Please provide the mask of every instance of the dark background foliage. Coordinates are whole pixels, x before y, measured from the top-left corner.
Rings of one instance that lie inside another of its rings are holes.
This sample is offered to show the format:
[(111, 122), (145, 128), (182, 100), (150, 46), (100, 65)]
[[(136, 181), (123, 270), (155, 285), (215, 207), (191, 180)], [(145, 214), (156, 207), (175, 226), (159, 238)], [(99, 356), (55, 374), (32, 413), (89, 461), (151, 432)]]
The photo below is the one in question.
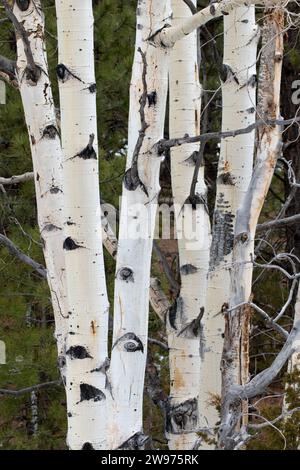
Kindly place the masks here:
[[(134, 47), (136, 0), (94, 0), (95, 28), (95, 55), (97, 86), (98, 125), (100, 148), (100, 179), (102, 200), (118, 207), (126, 154), (129, 85)], [(18, 390), (28, 386), (58, 379), (52, 308), (47, 284), (37, 274), (10, 255), (5, 248), (0, 246), (0, 339), (5, 341), (7, 350), (7, 363), (0, 366), (0, 388)], [(16, 398), (0, 394), (0, 449), (64, 449), (66, 430), (65, 398), (62, 387), (58, 385), (36, 391), (38, 406), (38, 431), (34, 431), (32, 402), (30, 392)], [(0, 188), (0, 232), (6, 235), (27, 254), (38, 262), (44, 263), (38, 229), (33, 181)], [(7, 105), (0, 105), (0, 175), (6, 177), (32, 170), (30, 150), (19, 92), (7, 86)], [(203, 131), (219, 130), (221, 118), (221, 97), (218, 56), (222, 56), (222, 21), (216, 21), (201, 30), (202, 49), (201, 80), (203, 84)], [(145, 431), (151, 435), (155, 447), (166, 448), (163, 432), (163, 415), (157, 403), (168, 395), (168, 362), (166, 351), (150, 343), (145, 388)], [(272, 314), (276, 313), (286, 298), (289, 287), (287, 281), (276, 273), (255, 269), (254, 292), (256, 303)], [(298, 78), (300, 68), (298, 30), (292, 29), (285, 34), (286, 53), (284, 57), (282, 114), (286, 119), (296, 114), (297, 108), (291, 101), (291, 83)], [(251, 336), (251, 373), (257, 372), (268, 365), (282, 344), (281, 338), (271, 334), (253, 312)], [(274, 248), (278, 251), (292, 251), (300, 257), (300, 243), (299, 226), (270, 233), (267, 239), (272, 246), (258, 241), (258, 261), (263, 262), (272, 258)], [(270, 220), (276, 216), (290, 191), (284, 163), (279, 162), (261, 219)], [(56, 26), (54, 0), (44, 0), (43, 5), (46, 17), (46, 38), (50, 73), (56, 105), (59, 107), (55, 69), (57, 62)], [(206, 181), (209, 189), (209, 207), (213, 209), (219, 146), (215, 143), (207, 143), (205, 150)], [(5, 18), (4, 11), (0, 9), (0, 53), (14, 60), (16, 51), (13, 28)], [(280, 411), (284, 381), (282, 376), (268, 389), (268, 395), (275, 393), (280, 398), (264, 399), (260, 410), (270, 418)], [(250, 444), (250, 448), (283, 448), (284, 443), (276, 431), (265, 431)], [(179, 281), (176, 240), (160, 242), (160, 246), (175, 276)], [(170, 172), (170, 159), (166, 158), (161, 171), (162, 196), (171, 197)], [(300, 176), (299, 153), (299, 141), (285, 147), (284, 158), (292, 159), (298, 180)], [(163, 287), (171, 300), (177, 295), (168, 285), (161, 263), (154, 256), (153, 271), (160, 279)], [(150, 337), (165, 341), (164, 328), (153, 312), (150, 312)], [(111, 306), (113, 301), (114, 262), (105, 254), (108, 289)], [(291, 424), (288, 434), (288, 446), (295, 448), (295, 435), (299, 430), (299, 419)], [(299, 213), (300, 198), (297, 191), (286, 214)], [(295, 140), (296, 129), (292, 126), (283, 136), (286, 142)], [(291, 323), (292, 306), (283, 321), (284, 326)], [(291, 406), (299, 401), (298, 395), (290, 392)], [(207, 3), (202, 0), (198, 6), (203, 6)]]

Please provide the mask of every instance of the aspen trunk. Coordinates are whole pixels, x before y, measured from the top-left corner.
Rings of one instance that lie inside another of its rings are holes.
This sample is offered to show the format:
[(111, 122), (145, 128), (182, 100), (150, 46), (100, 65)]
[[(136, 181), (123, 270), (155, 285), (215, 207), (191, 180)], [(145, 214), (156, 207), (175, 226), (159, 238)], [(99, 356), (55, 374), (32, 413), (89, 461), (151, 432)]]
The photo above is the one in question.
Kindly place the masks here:
[(17, 72), (20, 92), (29, 136), (33, 165), (39, 228), (43, 245), (43, 249), (47, 271), (47, 277), (50, 290), (55, 320), (55, 336), (57, 341), (59, 366), (64, 381), (66, 373), (65, 364), (65, 340), (67, 328), (66, 320), (67, 310), (65, 265), (63, 247), (63, 194), (61, 168), (62, 156), (49, 75), (44, 37), (44, 17), (39, 0), (34, 3), (32, 2), (19, 3), (21, 7), (16, 3), (13, 11), (18, 21), (22, 24), (29, 42), (36, 68), (35, 72), (28, 63), (24, 49), (24, 43), (17, 32)]
[(161, 160), (154, 146), (163, 136), (168, 79), (168, 50), (154, 45), (150, 37), (170, 22), (169, 0), (138, 0), (136, 42), (130, 93), (127, 169), (124, 180), (123, 187), (115, 286), (113, 342), (110, 373), (113, 399), (113, 411), (109, 433), (111, 440), (110, 448), (142, 448), (146, 439), (142, 433), (142, 414), (144, 379), (147, 347), (150, 274), (151, 256), (158, 194), (160, 189), (159, 182), (159, 172)]
[[(278, 125), (273, 126), (264, 126), (259, 129), (256, 162), (250, 184), (242, 204), (237, 213), (234, 241), (233, 258), (231, 273), (231, 282), (229, 312), (225, 313), (225, 335), (222, 359), (222, 393), (220, 439), (219, 444), (220, 448), (231, 449), (235, 447), (235, 431), (241, 415), (241, 406), (239, 400), (231, 400), (228, 392), (233, 385), (240, 383), (240, 354), (243, 319), (248, 306), (235, 307), (250, 300), (252, 269), (253, 245), (258, 219), (271, 182), (276, 162), (281, 150), (281, 131)], [(280, 90), (283, 49), (283, 39), (282, 35), (284, 18), (283, 11), (279, 9), (265, 10), (264, 19), (262, 49), (260, 68), (258, 103), (258, 113), (261, 118), (280, 119)]]
[[(211, 432), (219, 418), (216, 405), (221, 394), (221, 381), (220, 364), (223, 345), (224, 320), (222, 314), (229, 303), (230, 289), (230, 270), (231, 266), (235, 223), (237, 210), (243, 199), (251, 178), (253, 162), (255, 131), (250, 133), (222, 140), (218, 167), (216, 200), (213, 221), (212, 240), (206, 309), (204, 320), (205, 353), (202, 367), (200, 393), (200, 413), (203, 427), (207, 426)], [(221, 72), (222, 90), (222, 131), (232, 130), (247, 127), (255, 122), (256, 78), (257, 27), (255, 23), (255, 6), (237, 8), (224, 17), (224, 49), (223, 64)]]
[[(178, 243), (181, 280), (180, 294), (170, 312), (167, 323), (170, 371), (170, 396), (167, 409), (166, 432), (170, 449), (187, 450), (197, 448), (199, 437), (196, 432), (199, 427), (198, 400), (200, 381), (201, 353), (203, 346), (201, 339), (201, 318), (205, 304), (210, 238), (210, 224), (206, 206), (206, 186), (204, 180), (204, 166), (200, 168), (197, 183), (192, 195), (191, 191), (196, 159), (200, 157), (198, 143), (183, 145), (171, 150), (171, 171), (173, 196)], [(196, 30), (176, 43), (171, 53), (169, 78), (170, 88), (170, 138), (180, 137), (185, 134), (191, 135), (200, 135), (201, 89), (199, 78), (197, 56), (197, 32)], [(173, 18), (173, 27), (192, 15), (191, 11), (182, 0), (172, 0)], [(193, 0), (192, 4), (196, 7), (197, 1)]]
[(59, 64), (57, 68), (60, 98), (63, 159), (64, 197), (64, 247), (68, 288), (68, 310), (67, 364), (68, 374), (67, 386), (68, 426), (68, 444), (71, 449), (102, 449), (107, 447), (106, 438), (106, 410), (110, 392), (106, 374), (108, 366), (107, 351), (108, 319), (108, 303), (103, 261), (98, 170), (98, 152), (96, 106), (96, 91), (94, 65), (93, 18), (92, 1), (72, 0), (56, 0), (58, 36)]

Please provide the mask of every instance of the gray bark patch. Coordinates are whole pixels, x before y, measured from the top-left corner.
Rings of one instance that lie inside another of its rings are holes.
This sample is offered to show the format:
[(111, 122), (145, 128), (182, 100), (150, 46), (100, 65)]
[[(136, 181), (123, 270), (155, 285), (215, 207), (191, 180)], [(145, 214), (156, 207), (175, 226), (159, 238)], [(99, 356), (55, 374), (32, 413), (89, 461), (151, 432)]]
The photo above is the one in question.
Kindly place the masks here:
[(179, 404), (173, 405), (172, 406), (169, 402), (167, 406), (166, 419), (166, 432), (174, 434), (180, 433), (184, 431), (193, 431), (197, 428), (198, 422), (198, 409), (197, 398), (191, 398)]
[(53, 224), (48, 224), (44, 226), (42, 230), (43, 231), (51, 232), (63, 230), (60, 227), (56, 226)]
[(59, 135), (57, 128), (53, 125), (49, 125), (44, 128), (42, 135), (43, 138), (54, 139), (55, 139), (57, 135)]
[(91, 134), (90, 136), (88, 145), (81, 151), (77, 154), (74, 156), (77, 157), (81, 158), (84, 160), (97, 159), (97, 156), (93, 146), (94, 138), (94, 134)]
[(182, 162), (182, 164), (189, 166), (195, 166), (196, 163), (199, 157), (199, 153), (198, 151), (194, 151), (187, 159)]
[(223, 212), (217, 209), (216, 208), (214, 215), (214, 227), (213, 234), (210, 257), (210, 269), (212, 270), (221, 263), (224, 259), (224, 257), (232, 252), (234, 240), (234, 215), (229, 212)]
[(72, 359), (79, 359), (92, 358), (92, 357), (89, 353), (85, 347), (81, 346), (77, 345), (79, 346), (71, 346), (66, 353)]
[(189, 339), (200, 337), (201, 327), (201, 321), (204, 314), (204, 307), (201, 307), (198, 317), (193, 320), (187, 325), (182, 328), (182, 329), (178, 334), (178, 336), (182, 336)]
[(187, 265), (182, 265), (180, 269), (180, 273), (185, 276), (188, 275), (195, 274), (198, 270), (194, 265), (190, 264), (185, 264)]
[(131, 353), (131, 352), (135, 352), (139, 351), (144, 352), (144, 347), (142, 341), (132, 332), (128, 332), (130, 333), (127, 333), (121, 337), (114, 343), (113, 348), (118, 345), (122, 344), (124, 350)]
[(105, 400), (106, 398), (103, 392), (99, 389), (93, 386), (88, 384), (84, 383), (80, 384), (80, 402), (85, 401), (93, 400), (95, 402), (102, 401), (100, 400)]
[(179, 295), (173, 304), (169, 309), (168, 314), (169, 323), (171, 327), (175, 330), (177, 330), (176, 321), (178, 319), (180, 324), (183, 316), (183, 300), (181, 296), (180, 297)]
[(142, 432), (138, 432), (119, 446), (118, 450), (143, 450), (143, 448), (148, 441), (149, 437), (144, 435)]

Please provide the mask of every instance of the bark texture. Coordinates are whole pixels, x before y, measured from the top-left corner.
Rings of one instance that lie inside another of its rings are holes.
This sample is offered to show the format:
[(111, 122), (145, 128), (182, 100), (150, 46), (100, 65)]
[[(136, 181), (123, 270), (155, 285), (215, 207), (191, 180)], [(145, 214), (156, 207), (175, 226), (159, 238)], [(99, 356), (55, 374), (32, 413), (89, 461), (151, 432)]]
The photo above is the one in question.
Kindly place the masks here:
[(106, 372), (108, 367), (107, 350), (108, 320), (108, 303), (103, 261), (101, 227), (101, 214), (99, 190), (97, 125), (96, 112), (96, 93), (94, 63), (93, 20), (92, 0), (73, 0), (71, 4), (68, 0), (56, 0), (59, 62), (57, 69), (60, 98), (63, 158), (64, 198), (64, 238), (63, 247), (65, 252), (69, 310), (68, 315), (67, 362), (68, 373), (67, 388), (68, 423), (68, 444), (71, 449), (106, 449), (106, 402), (110, 391)]
[(18, 22), (22, 24), (32, 52), (33, 60), (37, 71), (35, 75), (28, 63), (24, 48), (24, 42), (17, 30), (17, 56), (16, 70), (19, 88), (22, 100), (29, 137), (32, 157), (38, 216), (38, 223), (43, 244), (43, 249), (47, 271), (47, 278), (50, 290), (55, 319), (55, 333), (58, 349), (58, 360), (62, 376), (65, 381), (65, 340), (67, 328), (66, 320), (67, 310), (65, 264), (63, 248), (63, 193), (61, 168), (62, 162), (62, 155), (48, 70), (47, 58), (44, 37), (44, 17), (39, 0), (34, 3), (29, 1), (26, 9), (20, 9), (16, 2), (13, 12)]
[[(241, 400), (230, 396), (230, 390), (240, 383), (240, 356), (243, 322), (248, 306), (237, 307), (239, 304), (250, 301), (253, 251), (253, 243), (258, 219), (271, 182), (277, 159), (281, 151), (281, 130), (279, 125), (260, 127), (258, 138), (258, 144), (256, 162), (250, 184), (241, 206), (238, 211), (237, 216), (234, 239), (233, 260), (231, 272), (231, 289), (229, 305), (230, 309), (228, 314), (225, 310), (225, 335), (222, 359), (222, 395), (220, 437), (219, 444), (220, 448), (231, 449), (236, 446), (236, 430), (241, 414)], [(258, 102), (258, 114), (263, 118), (279, 119), (280, 115), (280, 90), (283, 49), (283, 29), (284, 17), (282, 9), (273, 9), (264, 11), (264, 22), (262, 36), (262, 51), (260, 67)]]
[(154, 45), (152, 38), (158, 30), (167, 26), (170, 21), (170, 3), (166, 0), (138, 0), (137, 17), (136, 41), (130, 92), (130, 102), (127, 164), (123, 187), (115, 286), (113, 343), (110, 374), (113, 399), (113, 413), (109, 433), (111, 437), (111, 448), (143, 447), (145, 441), (142, 434), (142, 414), (144, 379), (146, 360), (148, 325), (150, 273), (152, 247), (158, 196), (159, 192), (159, 172), (161, 161), (154, 144), (163, 137), (168, 78), (168, 50)]
[[(251, 178), (253, 163), (255, 131), (246, 134), (222, 139), (221, 144), (218, 168), (216, 198), (213, 220), (213, 227), (206, 309), (204, 320), (205, 352), (202, 368), (202, 377), (200, 391), (200, 409), (202, 421), (202, 426), (208, 426), (212, 432), (218, 418), (216, 403), (221, 394), (221, 381), (220, 364), (223, 345), (224, 321), (223, 313), (229, 303), (230, 289), (230, 270), (231, 266), (235, 224), (237, 210), (243, 200)], [(237, 8), (224, 17), (224, 47), (223, 64), (220, 74), (222, 86), (222, 132), (246, 127), (255, 123), (256, 85), (256, 59), (258, 32), (255, 20), (255, 7), (243, 7)]]
[[(201, 164), (195, 188), (192, 187), (196, 161), (201, 157), (198, 143), (174, 147), (171, 151), (171, 171), (173, 198), (178, 242), (181, 280), (180, 292), (174, 306), (170, 308), (167, 320), (170, 372), (170, 395), (167, 410), (166, 432), (170, 449), (193, 449), (197, 447), (199, 439), (197, 432), (199, 425), (198, 400), (200, 381), (201, 355), (203, 347), (202, 328), (201, 320), (204, 310), (209, 259), (210, 233), (210, 225), (206, 202), (206, 186), (204, 180), (204, 168)], [(170, 138), (176, 138), (185, 134), (197, 136), (200, 132), (201, 92), (197, 59), (197, 30), (175, 43), (171, 53), (169, 78), (170, 88)], [(191, 16), (191, 9), (181, 0), (172, 0), (173, 18), (172, 25), (175, 27)], [(197, 2), (193, 0), (192, 3), (196, 9)]]

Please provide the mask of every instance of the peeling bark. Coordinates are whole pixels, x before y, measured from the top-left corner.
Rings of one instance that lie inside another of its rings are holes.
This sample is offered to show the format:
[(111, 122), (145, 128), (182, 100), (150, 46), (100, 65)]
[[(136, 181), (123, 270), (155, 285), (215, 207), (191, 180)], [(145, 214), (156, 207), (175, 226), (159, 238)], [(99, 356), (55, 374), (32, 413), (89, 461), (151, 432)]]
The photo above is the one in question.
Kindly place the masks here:
[[(219, 448), (232, 449), (236, 445), (235, 438), (236, 429), (239, 422), (241, 409), (241, 397), (230, 397), (230, 390), (240, 384), (240, 352), (244, 319), (247, 314), (247, 305), (235, 309), (234, 307), (250, 300), (251, 290), (253, 245), (257, 223), (266, 196), (270, 185), (277, 159), (281, 151), (281, 130), (278, 125), (261, 127), (259, 134), (256, 162), (250, 183), (242, 204), (237, 213), (231, 275), (230, 301), (229, 303), (230, 311), (225, 314), (226, 322), (224, 345), (222, 357), (222, 388), (221, 421), (219, 444)], [(276, 120), (280, 117), (280, 90), (283, 49), (283, 34), (284, 18), (283, 9), (265, 10), (264, 15), (262, 50), (259, 83), (259, 105), (258, 114)]]
[[(255, 133), (254, 129), (249, 133), (222, 139), (218, 167), (216, 198), (213, 220), (212, 239), (206, 308), (203, 320), (205, 341), (204, 359), (202, 366), (202, 377), (200, 391), (200, 403), (201, 423), (202, 427), (208, 426), (212, 434), (219, 418), (215, 403), (217, 398), (221, 396), (221, 379), (220, 364), (223, 345), (224, 321), (223, 314), (229, 302), (230, 292), (230, 272), (234, 242), (234, 234), (237, 210), (242, 202), (251, 178), (252, 173)], [(248, 109), (256, 103), (256, 83), (253, 79), (256, 75), (256, 56), (258, 32), (255, 20), (255, 7), (242, 6), (237, 8), (224, 17), (224, 46), (222, 82), (222, 132), (250, 126), (255, 124), (255, 113), (248, 113)], [(201, 449), (211, 447), (203, 442)]]

